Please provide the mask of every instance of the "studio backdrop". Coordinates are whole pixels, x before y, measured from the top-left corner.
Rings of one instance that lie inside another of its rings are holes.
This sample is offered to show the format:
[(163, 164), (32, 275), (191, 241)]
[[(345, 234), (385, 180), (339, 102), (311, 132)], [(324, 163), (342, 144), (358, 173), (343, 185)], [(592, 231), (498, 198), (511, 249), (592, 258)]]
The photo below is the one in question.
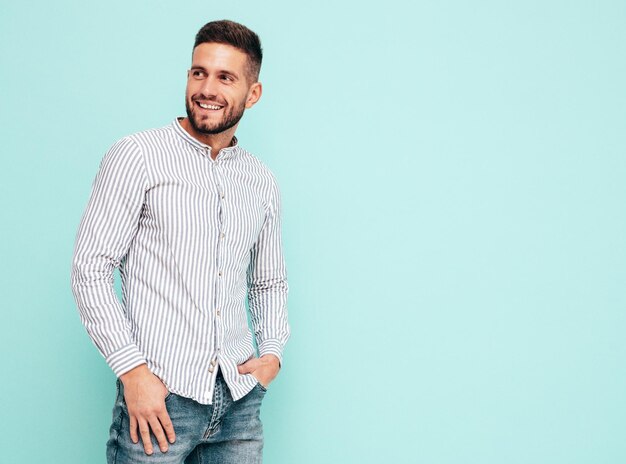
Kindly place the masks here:
[(62, 1), (3, 1), (0, 7), (0, 119), (2, 134), (0, 181), (2, 285), (0, 463), (102, 464), (115, 393), (115, 378), (83, 329), (70, 291), (69, 276), (75, 234), (102, 156), (116, 140), (131, 133), (164, 125), (185, 114), (184, 92), (195, 32), (207, 21), (228, 18), (247, 25), (261, 36), (265, 54), (261, 77), (265, 89), (259, 103), (245, 114), (237, 135), (241, 145), (261, 159), (277, 176), (283, 200), (283, 236), (290, 287), (289, 314), (292, 330), (281, 372), (264, 399), (265, 463), (338, 463), (527, 464), (626, 463), (626, 204), (626, 59), (626, 4), (621, 1), (336, 1), (302, 2), (126, 1), (88, 2)]

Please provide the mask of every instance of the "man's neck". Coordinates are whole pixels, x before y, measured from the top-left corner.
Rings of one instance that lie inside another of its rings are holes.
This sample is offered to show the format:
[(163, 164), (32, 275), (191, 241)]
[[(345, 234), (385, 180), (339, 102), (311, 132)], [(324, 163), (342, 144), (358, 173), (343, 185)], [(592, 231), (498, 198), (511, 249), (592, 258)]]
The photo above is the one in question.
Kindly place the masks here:
[(215, 160), (221, 149), (231, 146), (233, 141), (237, 125), (223, 132), (216, 134), (205, 134), (197, 132), (190, 123), (188, 118), (183, 118), (180, 122), (181, 127), (194, 138), (203, 143), (211, 147), (211, 158)]

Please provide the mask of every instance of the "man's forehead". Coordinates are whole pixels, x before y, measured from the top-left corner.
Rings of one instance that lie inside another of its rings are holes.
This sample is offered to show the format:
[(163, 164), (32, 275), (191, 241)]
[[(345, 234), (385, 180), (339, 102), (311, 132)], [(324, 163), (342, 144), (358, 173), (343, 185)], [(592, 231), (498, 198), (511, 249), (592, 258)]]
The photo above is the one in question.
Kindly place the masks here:
[(228, 44), (216, 43), (204, 43), (200, 44), (194, 48), (192, 56), (192, 64), (201, 66), (208, 63), (219, 63), (237, 65), (245, 65), (247, 59), (247, 55), (239, 49)]

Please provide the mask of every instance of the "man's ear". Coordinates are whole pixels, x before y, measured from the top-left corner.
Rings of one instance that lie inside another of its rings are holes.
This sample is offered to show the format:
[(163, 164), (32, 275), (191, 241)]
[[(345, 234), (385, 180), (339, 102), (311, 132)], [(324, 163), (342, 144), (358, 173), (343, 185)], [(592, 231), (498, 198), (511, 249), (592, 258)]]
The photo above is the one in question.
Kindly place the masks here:
[(261, 97), (262, 93), (262, 84), (259, 82), (254, 82), (251, 86), (248, 92), (248, 95), (246, 100), (245, 107), (247, 109), (251, 108), (255, 104), (256, 104)]

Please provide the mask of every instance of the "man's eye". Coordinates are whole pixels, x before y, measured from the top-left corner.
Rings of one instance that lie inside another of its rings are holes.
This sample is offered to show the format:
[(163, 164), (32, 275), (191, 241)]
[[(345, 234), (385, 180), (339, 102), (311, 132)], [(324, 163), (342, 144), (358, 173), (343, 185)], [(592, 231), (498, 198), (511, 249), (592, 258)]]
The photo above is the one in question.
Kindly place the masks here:
[(204, 72), (198, 70), (194, 70), (193, 72), (192, 70), (192, 76), (197, 79), (199, 79), (204, 77)]
[(223, 75), (222, 74), (221, 79), (225, 81), (232, 82), (233, 80), (233, 78), (231, 76), (227, 75)]

